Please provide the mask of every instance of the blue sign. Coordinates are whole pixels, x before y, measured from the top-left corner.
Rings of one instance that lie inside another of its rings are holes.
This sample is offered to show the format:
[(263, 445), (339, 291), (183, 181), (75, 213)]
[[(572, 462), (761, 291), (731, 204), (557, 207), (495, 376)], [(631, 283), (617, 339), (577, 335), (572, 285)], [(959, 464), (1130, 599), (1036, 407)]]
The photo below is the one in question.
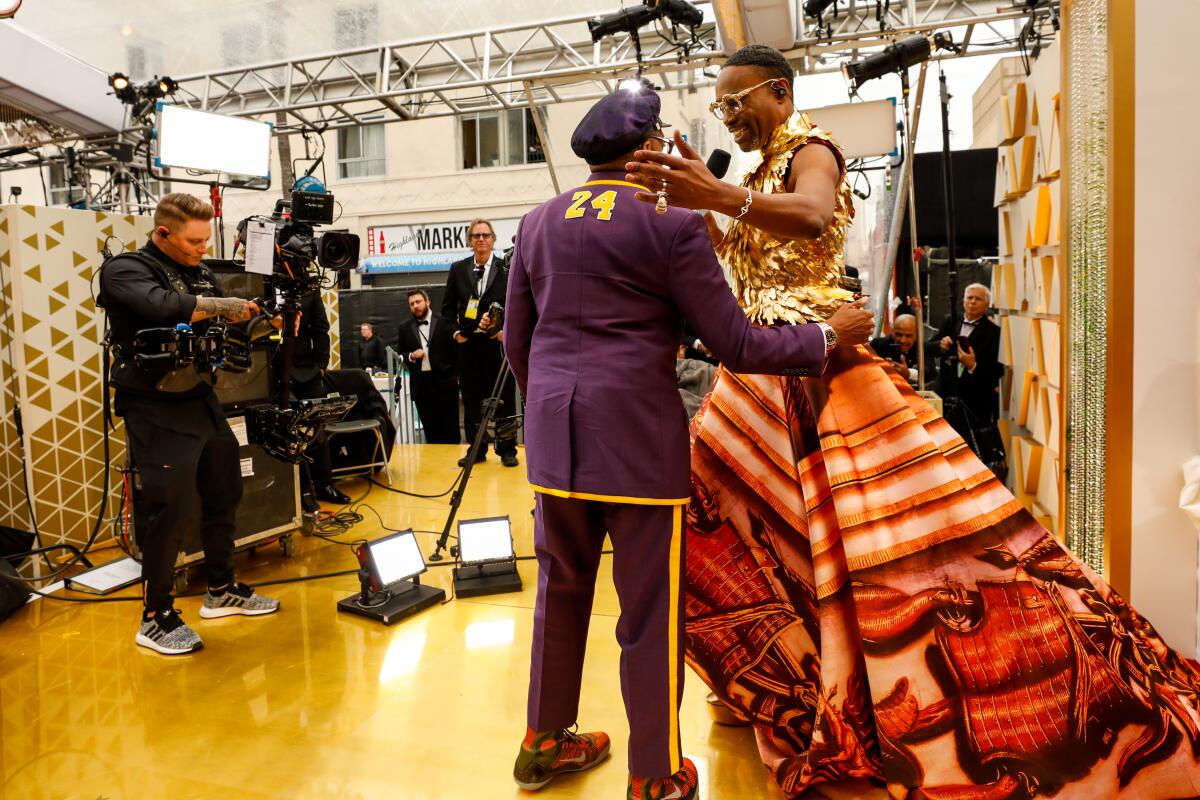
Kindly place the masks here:
[(361, 257), (358, 268), (359, 274), (368, 275), (432, 272), (441, 272), (448, 271), (454, 262), (472, 256), (470, 251), (457, 252), (369, 255)]

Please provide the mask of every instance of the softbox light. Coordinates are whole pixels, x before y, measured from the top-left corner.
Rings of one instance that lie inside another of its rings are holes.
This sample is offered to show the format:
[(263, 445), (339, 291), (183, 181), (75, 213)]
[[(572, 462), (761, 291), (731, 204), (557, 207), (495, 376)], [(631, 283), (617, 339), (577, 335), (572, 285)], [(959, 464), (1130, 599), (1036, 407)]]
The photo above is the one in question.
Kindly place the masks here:
[(456, 595), (465, 597), (519, 591), (524, 588), (517, 568), (509, 516), (460, 520), (458, 527), (458, 543), (456, 553), (459, 565), (453, 569)]
[(375, 619), (388, 625), (445, 600), (444, 589), (420, 585), (420, 576), (427, 568), (412, 529), (393, 534), (359, 546), (356, 551), (360, 564), (360, 592), (337, 602), (338, 610)]

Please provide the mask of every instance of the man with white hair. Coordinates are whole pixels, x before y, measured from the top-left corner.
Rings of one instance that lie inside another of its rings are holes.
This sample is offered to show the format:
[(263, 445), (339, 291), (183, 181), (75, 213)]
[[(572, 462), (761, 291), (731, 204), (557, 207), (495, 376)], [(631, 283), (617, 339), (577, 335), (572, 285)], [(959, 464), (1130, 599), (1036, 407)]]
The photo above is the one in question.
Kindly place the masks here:
[(975, 425), (985, 425), (993, 422), (999, 417), (999, 384), (1004, 369), (998, 360), (1001, 329), (985, 315), (991, 300), (989, 287), (974, 282), (965, 288), (962, 304), (964, 313), (955, 331), (953, 315), (948, 315), (937, 332), (928, 343), (927, 349), (939, 358), (938, 392), (943, 398), (958, 397), (971, 413)]

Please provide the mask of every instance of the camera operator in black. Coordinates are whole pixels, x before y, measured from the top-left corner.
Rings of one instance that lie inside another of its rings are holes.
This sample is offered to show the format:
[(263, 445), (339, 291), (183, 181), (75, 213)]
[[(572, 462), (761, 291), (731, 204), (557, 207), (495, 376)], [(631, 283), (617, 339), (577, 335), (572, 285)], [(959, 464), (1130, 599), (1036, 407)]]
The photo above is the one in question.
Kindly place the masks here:
[[(473, 443), (482, 419), (482, 403), (491, 395), (503, 361), (503, 332), (500, 322), (487, 313), (493, 303), (504, 304), (507, 291), (507, 274), (502, 260), (492, 255), (496, 236), (490, 222), (479, 219), (472, 222), (468, 229), (473, 256), (451, 264), (443, 299), (442, 316), (454, 322), (454, 339), (458, 344), (458, 365), (464, 411), (464, 426), (468, 443)], [(515, 421), (497, 422), (495, 449), (505, 467), (517, 467), (517, 427)], [(515, 415), (515, 381), (510, 376), (501, 395), (502, 404), (496, 413), (497, 420)], [(477, 461), (486, 460), (486, 448), (479, 451)], [(469, 454), (458, 461), (460, 466), (466, 465)]]
[(212, 389), (216, 376), (211, 366), (138, 366), (132, 345), (138, 330), (189, 324), (201, 329), (219, 317), (231, 323), (245, 322), (260, 310), (252, 301), (222, 297), (209, 272), (201, 266), (211, 232), (212, 207), (194, 196), (177, 193), (164, 196), (154, 212), (155, 229), (148, 243), (137, 252), (118, 255), (101, 267), (101, 297), (109, 318), (114, 360), (110, 382), (115, 386), (114, 410), (124, 418), (130, 462), (135, 469), (133, 499), (135, 527), (142, 556), (145, 608), (136, 643), (167, 655), (193, 652), (203, 644), (174, 608), (171, 590), (181, 531), (196, 517), (195, 498), (199, 494), (199, 519), (208, 583), (200, 617), (272, 614), (280, 604), (233, 580), (232, 556), (236, 534), (235, 513), (243, 491), (237, 442)]

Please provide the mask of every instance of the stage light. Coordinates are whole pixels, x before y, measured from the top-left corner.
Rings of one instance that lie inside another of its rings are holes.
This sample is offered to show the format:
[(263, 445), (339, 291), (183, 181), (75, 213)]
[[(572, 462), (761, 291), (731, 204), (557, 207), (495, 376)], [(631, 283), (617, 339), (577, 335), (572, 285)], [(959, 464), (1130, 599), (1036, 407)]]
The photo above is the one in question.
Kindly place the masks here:
[(121, 92), (130, 86), (130, 79), (119, 71), (110, 75), (108, 81), (110, 86), (117, 92)]
[(930, 56), (933, 44), (932, 40), (925, 35), (917, 34), (897, 41), (877, 53), (873, 53), (860, 61), (841, 65), (843, 72), (856, 92), (864, 82), (889, 73), (902, 71), (927, 60)]
[(660, 9), (671, 22), (676, 24), (694, 28), (703, 23), (703, 12), (686, 0), (647, 0), (647, 4)]
[(414, 532), (410, 529), (359, 546), (356, 551), (360, 564), (360, 592), (337, 602), (337, 610), (357, 614), (378, 620), (388, 625), (444, 600), (445, 590), (421, 585), (419, 577), (427, 568), (416, 540)]
[(647, 85), (640, 79), (631, 79), (622, 80), (618, 86), (619, 90), (631, 93), (632, 94), (639, 94)]
[(175, 93), (178, 88), (177, 82), (166, 76), (158, 79), (156, 86), (159, 95), (164, 97)]
[(829, 6), (834, 4), (838, 0), (807, 0), (803, 5), (803, 12), (806, 16), (813, 17), (819, 17)]
[(605, 16), (597, 17), (587, 21), (587, 26), (593, 42), (597, 42), (604, 37), (622, 32), (634, 34), (641, 28), (649, 24), (661, 16), (661, 12), (653, 8), (643, 5), (630, 8), (624, 8), (616, 12)]
[(458, 543), (456, 551), (458, 565), (454, 570), (455, 594), (464, 597), (518, 591), (523, 588), (517, 567), (512, 537), (510, 519), (505, 516), (460, 521), (458, 528)]
[(703, 12), (686, 0), (645, 0), (642, 5), (625, 8), (611, 14), (594, 18), (586, 22), (593, 42), (597, 42), (606, 36), (624, 32), (636, 35), (639, 29), (664, 16), (674, 24), (694, 29), (703, 23)]

